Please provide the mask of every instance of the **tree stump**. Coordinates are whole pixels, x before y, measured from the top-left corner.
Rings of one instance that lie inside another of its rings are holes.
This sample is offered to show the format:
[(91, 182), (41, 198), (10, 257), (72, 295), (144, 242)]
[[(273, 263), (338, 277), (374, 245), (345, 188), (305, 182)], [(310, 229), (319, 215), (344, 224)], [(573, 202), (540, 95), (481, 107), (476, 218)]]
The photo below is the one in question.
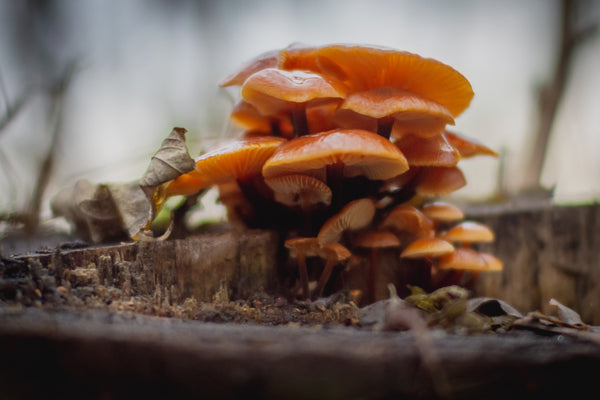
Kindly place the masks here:
[(496, 239), (494, 243), (482, 245), (481, 248), (494, 254), (504, 262), (504, 271), (500, 274), (480, 274), (476, 287), (476, 294), (500, 298), (523, 312), (538, 310), (548, 312), (550, 308), (548, 302), (552, 298), (579, 312), (585, 322), (596, 325), (600, 323), (600, 204), (580, 206), (550, 206), (533, 210), (509, 210), (505, 208), (488, 211), (470, 210), (468, 217), (486, 224), (495, 231)]

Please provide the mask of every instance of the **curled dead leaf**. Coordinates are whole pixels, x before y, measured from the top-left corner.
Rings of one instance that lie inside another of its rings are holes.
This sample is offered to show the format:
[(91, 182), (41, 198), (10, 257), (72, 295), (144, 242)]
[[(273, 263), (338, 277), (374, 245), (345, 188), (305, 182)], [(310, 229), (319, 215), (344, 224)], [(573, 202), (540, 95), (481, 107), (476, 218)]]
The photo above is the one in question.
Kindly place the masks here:
[(563, 322), (567, 324), (571, 325), (575, 327), (585, 327), (586, 325), (582, 320), (579, 314), (574, 310), (564, 305), (553, 298), (549, 300), (549, 304), (557, 308), (557, 314), (559, 319)]
[(93, 184), (85, 179), (77, 182), (72, 188), (61, 191), (51, 200), (51, 205), (54, 215), (65, 217), (72, 227), (76, 234), (96, 243), (125, 239), (134, 237), (139, 231), (143, 230), (151, 214), (151, 207), (150, 203), (141, 189), (138, 181), (123, 183)]
[(183, 174), (192, 171), (195, 167), (195, 163), (189, 154), (185, 141), (185, 135), (188, 131), (183, 128), (175, 127), (167, 137), (163, 141), (160, 147), (152, 158), (149, 165), (140, 182), (140, 186), (152, 205), (152, 219), (163, 204), (165, 197), (163, 193), (167, 183)]

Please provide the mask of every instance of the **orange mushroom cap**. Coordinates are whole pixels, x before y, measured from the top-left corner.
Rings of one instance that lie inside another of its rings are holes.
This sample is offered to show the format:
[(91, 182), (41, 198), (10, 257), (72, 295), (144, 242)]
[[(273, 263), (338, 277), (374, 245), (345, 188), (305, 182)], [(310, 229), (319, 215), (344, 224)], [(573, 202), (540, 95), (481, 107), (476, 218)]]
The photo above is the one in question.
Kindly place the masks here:
[(466, 243), (483, 242), (492, 242), (494, 239), (494, 234), (491, 229), (484, 225), (476, 222), (468, 221), (464, 221), (451, 228), (447, 231), (440, 234), (439, 237), (451, 242), (462, 242)]
[(488, 155), (496, 157), (499, 156), (497, 152), (480, 143), (474, 139), (453, 132), (445, 131), (443, 134), (451, 145), (460, 153), (461, 157), (466, 158), (472, 157), (478, 155)]
[(231, 142), (206, 153), (195, 160), (196, 164), (196, 169), (192, 171), (188, 174), (204, 181), (206, 187), (226, 182), (237, 179), (245, 179), (251, 177), (252, 175), (259, 174), (265, 162), (286, 139), (275, 137), (254, 137), (246, 139), (239, 139)]
[(503, 269), (503, 263), (496, 257), (491, 254), (487, 253), (480, 253), (480, 254), (484, 259), (486, 262), (488, 268), (486, 269), (489, 271), (502, 271)]
[(267, 178), (265, 179), (265, 183), (273, 190), (275, 200), (289, 207), (298, 207), (303, 210), (307, 210), (320, 204), (327, 205), (331, 205), (332, 194), (331, 189), (323, 182), (311, 176), (298, 174), (293, 174)]
[(285, 70), (301, 70), (318, 71), (316, 56), (317, 47), (307, 45), (299, 43), (294, 43), (279, 51), (278, 56), (278, 68)]
[(440, 201), (436, 201), (424, 205), (421, 210), (427, 217), (433, 220), (447, 222), (458, 220), (464, 218), (464, 214), (462, 210), (456, 206), (449, 203), (444, 202)]
[(189, 196), (197, 193), (206, 187), (204, 180), (189, 174), (183, 174), (171, 181), (170, 181), (166, 187), (165, 192), (165, 197), (169, 197), (178, 195)]
[(300, 255), (304, 257), (314, 257), (319, 255), (321, 247), (316, 237), (298, 237), (296, 238), (289, 239), (284, 242), (285, 247), (289, 249), (291, 257), (296, 258)]
[(421, 238), (416, 240), (408, 245), (401, 254), (401, 257), (406, 258), (423, 258), (427, 257), (436, 258), (446, 254), (452, 253), (455, 249), (454, 246), (445, 240), (433, 237), (426, 238)]
[(394, 144), (372, 132), (355, 129), (356, 130), (334, 130), (317, 134), (303, 136), (290, 141), (283, 145), (265, 164), (263, 168), (263, 175), (267, 178), (280, 175), (300, 173), (323, 178), (326, 174), (325, 170), (328, 165), (343, 165), (343, 176), (348, 177), (363, 175), (373, 180), (389, 179), (402, 173), (409, 168), (405, 158), (400, 151)]
[(395, 122), (396, 128), (392, 131), (396, 137), (402, 132), (417, 133), (427, 135), (441, 133), (447, 124), (454, 125), (454, 120), (450, 111), (440, 104), (411, 92), (395, 87), (378, 87), (366, 91), (351, 93), (345, 100), (339, 108), (377, 119), (392, 118)]
[(290, 107), (304, 105), (309, 102), (340, 101), (343, 95), (327, 80), (318, 74), (305, 71), (286, 71), (273, 68), (266, 68), (251, 75), (244, 83), (241, 90), (241, 94), (244, 100), (252, 104), (264, 115), (274, 115), (289, 114)]
[(249, 76), (262, 69), (276, 67), (278, 63), (279, 50), (273, 50), (265, 52), (246, 62), (238, 69), (227, 76), (219, 82), (219, 86), (224, 87), (237, 85), (241, 86)]
[(344, 231), (361, 229), (370, 224), (375, 214), (375, 205), (373, 200), (369, 198), (363, 198), (351, 202), (346, 205), (336, 214), (326, 221), (320, 230), (317, 237), (321, 245), (339, 242)]
[(245, 101), (239, 101), (234, 107), (230, 114), (230, 118), (233, 123), (238, 126), (247, 129), (261, 131), (268, 135), (272, 134), (273, 125), (275, 124), (283, 137), (290, 138), (293, 136), (293, 128), (288, 118), (280, 118), (272, 116), (264, 116), (251, 104)]
[(426, 217), (423, 213), (413, 206), (406, 204), (401, 204), (393, 209), (384, 219), (380, 225), (380, 229), (389, 229), (397, 233), (408, 233), (417, 237), (430, 237), (434, 235), (433, 222)]
[(418, 177), (418, 182), (415, 189), (418, 194), (427, 198), (431, 198), (449, 194), (465, 186), (466, 184), (466, 180), (461, 170), (457, 167), (423, 167), (423, 168)]
[(460, 153), (449, 144), (442, 134), (427, 138), (415, 135), (405, 135), (395, 141), (395, 143), (405, 156), (410, 166), (441, 166), (448, 167), (455, 166), (461, 158)]
[(473, 271), (484, 271), (488, 269), (488, 265), (485, 259), (481, 254), (474, 250), (469, 248), (458, 248), (453, 252), (440, 257), (437, 264), (439, 269), (451, 269)]
[(346, 260), (352, 256), (351, 252), (344, 246), (338, 243), (330, 243), (324, 245), (321, 247), (320, 256), (330, 262), (334, 263), (338, 263)]
[(368, 231), (360, 234), (352, 240), (354, 246), (366, 248), (386, 248), (399, 247), (400, 243), (399, 239), (392, 233), (387, 231)]
[(342, 81), (352, 93), (369, 90), (380, 87), (390, 87), (399, 88), (417, 94), (442, 105), (448, 109), (454, 117), (458, 116), (468, 107), (473, 96), (473, 90), (468, 80), (461, 74), (451, 67), (436, 60), (422, 57), (416, 54), (385, 48), (341, 44), (321, 47), (317, 50), (317, 61), (321, 72), (335, 77)]

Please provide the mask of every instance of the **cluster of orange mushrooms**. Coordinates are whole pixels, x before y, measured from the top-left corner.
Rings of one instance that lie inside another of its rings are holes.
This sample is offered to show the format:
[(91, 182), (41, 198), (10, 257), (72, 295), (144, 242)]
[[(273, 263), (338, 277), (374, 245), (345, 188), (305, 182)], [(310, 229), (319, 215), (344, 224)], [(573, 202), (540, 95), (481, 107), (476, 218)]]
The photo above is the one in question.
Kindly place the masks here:
[(480, 155), (497, 155), (491, 149), (473, 140), (446, 129), (468, 106), (473, 96), (471, 85), (465, 77), (448, 65), (415, 54), (384, 48), (353, 45), (331, 45), (319, 47), (292, 45), (287, 48), (262, 54), (223, 80), (220, 86), (241, 86), (241, 98), (231, 113), (231, 121), (243, 130), (240, 137), (200, 156), (194, 170), (170, 182), (164, 195), (189, 195), (216, 184), (231, 223), (246, 228), (266, 228), (280, 230), (289, 258), (297, 268), (289, 285), (296, 295), (306, 298), (322, 295), (333, 287), (332, 278), (352, 268), (351, 256), (365, 258), (363, 302), (371, 302), (379, 298), (377, 256), (381, 249), (394, 249), (394, 269), (402, 269), (404, 264), (418, 260), (425, 273), (395, 284), (417, 284), (429, 289), (440, 285), (453, 273), (471, 277), (483, 271), (501, 271), (502, 263), (492, 255), (479, 252), (471, 247), (472, 243), (493, 241), (494, 235), (488, 228), (475, 222), (465, 221), (461, 209), (436, 199), (464, 186), (467, 182), (457, 164), (460, 159)]

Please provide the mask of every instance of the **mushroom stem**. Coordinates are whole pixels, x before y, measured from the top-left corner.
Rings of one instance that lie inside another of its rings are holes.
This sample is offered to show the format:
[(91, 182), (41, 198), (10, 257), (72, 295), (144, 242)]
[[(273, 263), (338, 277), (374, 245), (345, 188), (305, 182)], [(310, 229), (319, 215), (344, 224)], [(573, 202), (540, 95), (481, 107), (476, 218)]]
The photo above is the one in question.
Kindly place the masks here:
[(480, 271), (472, 271), (470, 275), (466, 281), (463, 286), (468, 289), (472, 289), (472, 288), (476, 282), (478, 277), (480, 273)]
[(389, 140), (391, 133), (394, 122), (394, 118), (382, 118), (377, 121), (377, 134)]
[(330, 188), (332, 192), (332, 198), (331, 205), (333, 210), (337, 210), (344, 205), (343, 180), (343, 169), (344, 167), (342, 163), (335, 163), (327, 166), (326, 171), (326, 182)]
[(281, 137), (282, 137), (281, 127), (280, 126), (279, 121), (276, 120), (276, 119), (272, 119), (270, 123), (271, 132), (272, 136)]
[(316, 292), (318, 297), (322, 297), (325, 287), (330, 277), (333, 270), (334, 264), (333, 260), (328, 260), (320, 277), (318, 283), (317, 287), (314, 292)]
[(309, 130), (307, 118), (306, 113), (306, 109), (303, 107), (295, 109), (291, 112), (291, 119), (294, 131), (294, 136), (297, 137), (303, 136), (309, 134)]
[(307, 269), (306, 260), (306, 256), (304, 252), (298, 252), (297, 260), (300, 280), (302, 289), (302, 294), (304, 299), (308, 299), (309, 297), (308, 273)]
[(404, 185), (400, 189), (388, 194), (392, 199), (392, 201), (380, 211), (380, 215), (385, 215), (394, 208), (399, 205), (407, 202), (414, 198), (416, 194), (416, 189), (418, 182), (419, 177), (422, 171), (417, 167), (412, 167), (417, 169), (414, 176)]
[(376, 293), (377, 268), (377, 261), (378, 263), (377, 254), (377, 248), (371, 248), (370, 251), (370, 262), (368, 278), (368, 289), (367, 298), (369, 303), (373, 303), (375, 301)]

